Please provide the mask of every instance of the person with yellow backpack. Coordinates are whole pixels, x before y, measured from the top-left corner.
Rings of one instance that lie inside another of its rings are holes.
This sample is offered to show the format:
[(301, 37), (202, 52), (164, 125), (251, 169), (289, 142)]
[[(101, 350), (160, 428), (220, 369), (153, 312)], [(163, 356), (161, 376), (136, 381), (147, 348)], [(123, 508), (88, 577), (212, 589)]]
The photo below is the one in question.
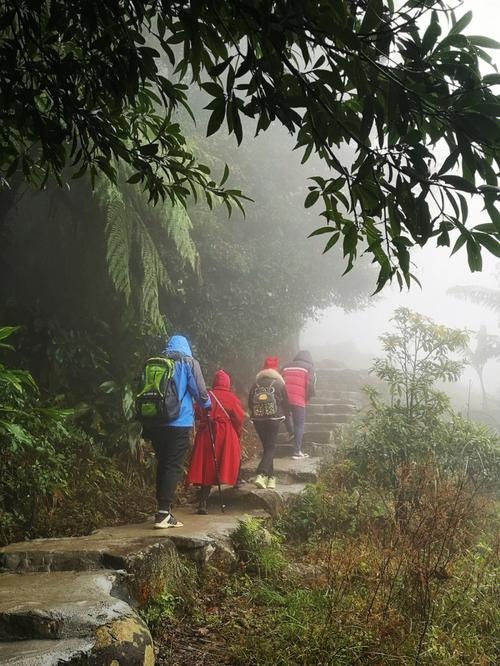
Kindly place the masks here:
[(278, 371), (279, 363), (278, 357), (267, 357), (262, 370), (258, 373), (249, 393), (248, 402), (250, 417), (263, 446), (263, 455), (257, 469), (257, 476), (254, 482), (258, 488), (269, 488), (274, 489), (276, 485), (276, 479), (274, 473), (274, 458), (280, 425), (286, 418), (290, 411), (287, 392), (283, 378)]

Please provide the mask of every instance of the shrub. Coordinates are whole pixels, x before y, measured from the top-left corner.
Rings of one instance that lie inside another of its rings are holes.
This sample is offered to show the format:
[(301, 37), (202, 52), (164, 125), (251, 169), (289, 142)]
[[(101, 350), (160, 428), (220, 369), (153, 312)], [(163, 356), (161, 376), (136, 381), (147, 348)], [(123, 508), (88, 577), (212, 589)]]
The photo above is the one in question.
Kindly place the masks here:
[(281, 546), (281, 540), (277, 533), (272, 533), (265, 529), (258, 519), (247, 517), (239, 521), (238, 527), (231, 535), (233, 545), (242, 565), (249, 571), (254, 572), (263, 577), (279, 576), (283, 572), (284, 564), (284, 558)]
[[(145, 509), (152, 511), (152, 502), (145, 501), (143, 488), (141, 494), (121, 471), (114, 460), (103, 455), (99, 445), (72, 422), (72, 412), (42, 401), (36, 384), (28, 371), (12, 369), (0, 361), (0, 475), (2, 486), (0, 497), (0, 543), (6, 543), (16, 539), (86, 533), (104, 522), (116, 522), (138, 514)], [(0, 351), (6, 352), (13, 349), (6, 341), (18, 329), (4, 326), (0, 331)]]

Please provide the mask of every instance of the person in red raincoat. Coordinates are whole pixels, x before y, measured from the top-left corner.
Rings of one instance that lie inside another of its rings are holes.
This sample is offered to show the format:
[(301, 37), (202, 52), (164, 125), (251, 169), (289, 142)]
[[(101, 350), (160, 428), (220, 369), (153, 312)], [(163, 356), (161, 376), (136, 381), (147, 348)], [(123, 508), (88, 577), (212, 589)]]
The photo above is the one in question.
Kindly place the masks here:
[[(238, 479), (241, 458), (240, 443), (240, 437), (245, 417), (245, 413), (239, 399), (231, 390), (231, 378), (224, 370), (219, 370), (214, 377), (210, 392), (211, 408), (209, 412), (195, 406), (198, 423), (198, 427), (195, 438), (192, 458), (187, 477), (187, 483), (201, 486), (198, 513), (207, 515), (207, 502), (212, 485), (218, 483), (222, 484), (235, 485)], [(214, 462), (212, 445), (208, 425), (208, 417), (212, 424), (215, 441), (215, 448), (219, 474), (218, 481)]]

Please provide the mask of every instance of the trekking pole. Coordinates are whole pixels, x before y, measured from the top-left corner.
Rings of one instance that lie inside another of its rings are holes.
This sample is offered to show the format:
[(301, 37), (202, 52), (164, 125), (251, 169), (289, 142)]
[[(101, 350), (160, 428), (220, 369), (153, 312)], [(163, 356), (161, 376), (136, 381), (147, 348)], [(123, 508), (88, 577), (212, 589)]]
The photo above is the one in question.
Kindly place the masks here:
[(222, 491), (221, 487), (219, 471), (219, 467), (216, 454), (215, 439), (212, 421), (207, 413), (207, 420), (212, 450), (215, 471), (216, 481), (218, 488), (220, 503), (221, 512), (224, 513), (225, 511), (225, 506), (223, 502)]

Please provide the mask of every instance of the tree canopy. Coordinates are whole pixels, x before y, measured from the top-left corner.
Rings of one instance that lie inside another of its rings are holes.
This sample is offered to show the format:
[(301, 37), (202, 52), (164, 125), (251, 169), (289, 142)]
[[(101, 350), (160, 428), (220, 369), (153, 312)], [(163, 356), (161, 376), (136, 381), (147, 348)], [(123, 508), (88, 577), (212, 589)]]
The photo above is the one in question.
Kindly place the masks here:
[[(500, 47), (493, 39), (464, 34), (472, 14), (457, 17), (445, 0), (337, 0), (270, 0), (109, 2), (56, 0), (31, 2), (5, 1), (0, 12), (0, 115), (0, 170), (6, 180), (20, 167), (28, 180), (41, 187), (51, 175), (61, 182), (89, 171), (93, 179), (100, 171), (116, 179), (116, 160), (125, 162), (133, 169), (128, 181), (143, 186), (153, 201), (168, 196), (185, 204), (187, 196), (204, 193), (210, 205), (219, 196), (228, 206), (241, 205), (241, 191), (225, 188), (227, 168), (218, 184), (189, 148), (176, 114), (180, 106), (190, 111), (186, 89), (193, 84), (204, 89), (209, 97), (208, 135), (225, 125), (240, 143), (243, 135), (242, 116), (255, 119), (257, 134), (278, 120), (293, 134), (305, 161), (315, 152), (329, 168), (329, 176), (313, 176), (305, 206), (321, 202), (325, 224), (314, 233), (328, 235), (326, 249), (341, 242), (349, 270), (360, 251), (368, 251), (379, 266), (379, 289), (396, 274), (400, 283), (411, 281), (410, 248), (436, 238), (438, 245), (466, 247), (470, 269), (480, 271), (482, 246), (499, 256), (500, 213), (497, 207), (500, 128), (500, 100), (492, 87), (500, 83), (498, 73), (481, 74), (480, 61), (492, 64), (487, 49)], [(467, 226), (467, 194), (482, 198), (491, 222)]]

